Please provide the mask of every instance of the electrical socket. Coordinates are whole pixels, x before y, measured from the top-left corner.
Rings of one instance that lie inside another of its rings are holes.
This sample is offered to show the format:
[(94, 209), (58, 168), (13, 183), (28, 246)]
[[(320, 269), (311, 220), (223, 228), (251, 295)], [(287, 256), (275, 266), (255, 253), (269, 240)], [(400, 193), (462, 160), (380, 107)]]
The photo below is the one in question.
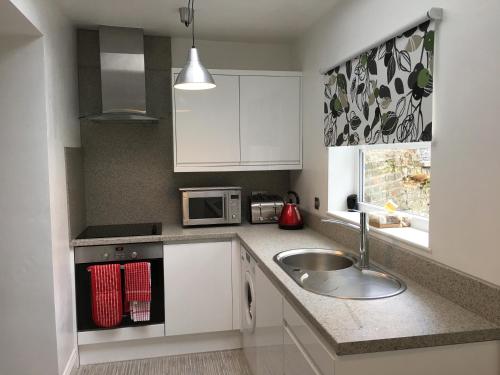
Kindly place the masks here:
[(317, 208), (317, 211), (320, 207), (320, 201), (319, 197), (315, 197), (314, 200), (314, 206), (316, 210)]

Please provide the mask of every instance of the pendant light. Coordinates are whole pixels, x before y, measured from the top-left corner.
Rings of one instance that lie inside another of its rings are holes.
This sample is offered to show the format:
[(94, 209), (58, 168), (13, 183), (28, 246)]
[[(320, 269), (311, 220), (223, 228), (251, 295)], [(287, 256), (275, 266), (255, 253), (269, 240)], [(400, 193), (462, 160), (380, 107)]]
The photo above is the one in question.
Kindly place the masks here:
[(195, 46), (194, 23), (194, 0), (188, 0), (188, 7), (179, 8), (181, 20), (187, 28), (191, 23), (192, 31), (192, 46), (190, 50), (186, 64), (178, 75), (173, 88), (185, 90), (203, 90), (215, 88), (216, 85), (212, 76), (202, 64), (199, 58), (198, 52)]

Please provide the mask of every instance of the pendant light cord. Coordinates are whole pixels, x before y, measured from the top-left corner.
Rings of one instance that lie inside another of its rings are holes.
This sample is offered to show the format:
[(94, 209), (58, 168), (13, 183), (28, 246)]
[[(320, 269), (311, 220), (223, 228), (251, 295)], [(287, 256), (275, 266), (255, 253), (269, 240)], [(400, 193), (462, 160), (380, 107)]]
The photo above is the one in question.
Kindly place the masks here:
[(190, 3), (191, 5), (191, 9), (192, 27), (192, 48), (195, 48), (195, 38), (194, 21), (194, 0), (189, 0), (188, 4), (188, 8)]

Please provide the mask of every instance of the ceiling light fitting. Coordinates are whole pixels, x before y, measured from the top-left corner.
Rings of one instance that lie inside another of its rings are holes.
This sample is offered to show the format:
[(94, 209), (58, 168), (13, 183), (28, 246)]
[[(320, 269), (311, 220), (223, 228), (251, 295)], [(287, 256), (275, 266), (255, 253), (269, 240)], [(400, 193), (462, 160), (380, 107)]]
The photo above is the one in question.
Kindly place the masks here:
[(181, 22), (187, 27), (192, 26), (192, 46), (190, 50), (186, 64), (178, 75), (173, 88), (187, 90), (204, 90), (217, 87), (212, 76), (202, 64), (199, 58), (198, 52), (195, 46), (194, 17), (194, 0), (188, 0), (188, 6), (186, 7), (179, 8)]

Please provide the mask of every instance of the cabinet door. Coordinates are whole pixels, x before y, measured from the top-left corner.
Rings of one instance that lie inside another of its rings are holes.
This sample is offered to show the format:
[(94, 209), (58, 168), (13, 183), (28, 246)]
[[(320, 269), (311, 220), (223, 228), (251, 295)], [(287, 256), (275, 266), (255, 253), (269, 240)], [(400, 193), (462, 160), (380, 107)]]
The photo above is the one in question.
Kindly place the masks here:
[(301, 162), (301, 77), (253, 76), (240, 76), (240, 116), (241, 138), (241, 157), (242, 163), (253, 164), (296, 164)]
[(334, 370), (334, 364), (335, 360), (332, 354), (327, 349), (316, 334), (311, 329), (306, 322), (287, 301), (284, 301), (283, 313), (287, 328), (293, 335), (294, 338), (300, 343), (300, 347), (306, 352), (311, 360), (322, 373), (327, 374), (333, 374)]
[(209, 90), (194, 91), (174, 89), (174, 103), (175, 117), (174, 126), (176, 161), (177, 165), (204, 165), (223, 163), (232, 164), (240, 162), (239, 131), (239, 89), (238, 76), (213, 75), (217, 87)]
[(232, 311), (231, 254), (231, 242), (209, 242), (205, 243), (196, 243), (165, 245), (164, 251), (165, 293), (165, 330), (167, 335), (176, 335), (223, 331), (232, 329), (233, 322)]
[(284, 336), (284, 375), (323, 375), (317, 369), (308, 357), (307, 353), (303, 350), (291, 332), (285, 327)]
[(268, 279), (258, 266), (255, 272), (256, 315), (255, 338), (257, 350), (257, 361), (260, 375), (283, 375), (283, 299), (280, 293)]

